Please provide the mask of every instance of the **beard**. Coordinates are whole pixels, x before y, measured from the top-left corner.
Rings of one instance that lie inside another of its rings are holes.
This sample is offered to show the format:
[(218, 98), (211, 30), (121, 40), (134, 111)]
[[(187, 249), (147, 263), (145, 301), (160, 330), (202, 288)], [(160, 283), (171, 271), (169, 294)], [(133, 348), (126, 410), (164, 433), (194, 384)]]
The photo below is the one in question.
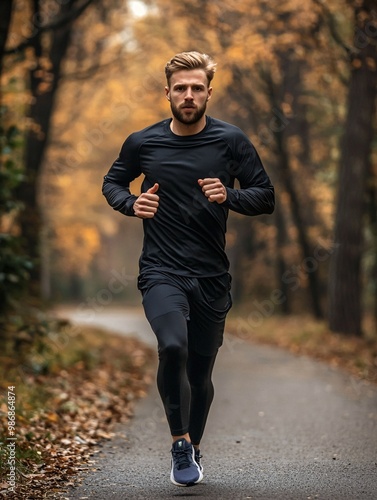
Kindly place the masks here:
[(183, 124), (188, 125), (194, 124), (198, 122), (203, 116), (206, 110), (206, 102), (202, 107), (198, 108), (192, 108), (194, 113), (187, 115), (181, 110), (173, 103), (171, 101), (171, 110), (174, 117), (176, 119)]

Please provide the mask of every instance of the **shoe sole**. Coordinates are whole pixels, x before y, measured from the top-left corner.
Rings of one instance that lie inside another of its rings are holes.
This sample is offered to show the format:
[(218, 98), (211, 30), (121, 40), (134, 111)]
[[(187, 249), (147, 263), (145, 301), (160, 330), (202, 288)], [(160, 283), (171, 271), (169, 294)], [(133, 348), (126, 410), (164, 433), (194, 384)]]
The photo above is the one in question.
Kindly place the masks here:
[(198, 480), (194, 481), (191, 481), (187, 483), (179, 483), (175, 481), (173, 474), (173, 472), (171, 472), (170, 479), (173, 484), (180, 487), (187, 487), (194, 486), (202, 481), (203, 477), (203, 474), (201, 470), (199, 470), (199, 476)]

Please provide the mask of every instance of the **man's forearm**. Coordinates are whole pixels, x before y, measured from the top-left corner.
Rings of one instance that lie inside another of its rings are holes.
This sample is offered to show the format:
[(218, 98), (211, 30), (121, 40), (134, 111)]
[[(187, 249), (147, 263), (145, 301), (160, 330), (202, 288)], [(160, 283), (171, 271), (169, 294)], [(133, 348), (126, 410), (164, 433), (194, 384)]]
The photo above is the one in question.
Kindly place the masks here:
[(251, 216), (265, 214), (271, 214), (274, 210), (275, 203), (274, 188), (271, 186), (267, 187), (254, 187), (246, 189), (239, 189), (227, 188), (227, 199), (224, 204), (226, 206), (231, 210), (241, 214)]
[(124, 187), (113, 183), (107, 180), (106, 176), (105, 176), (102, 188), (102, 192), (110, 206), (115, 210), (125, 215), (130, 216), (135, 216), (133, 206), (138, 196), (131, 194), (129, 188)]

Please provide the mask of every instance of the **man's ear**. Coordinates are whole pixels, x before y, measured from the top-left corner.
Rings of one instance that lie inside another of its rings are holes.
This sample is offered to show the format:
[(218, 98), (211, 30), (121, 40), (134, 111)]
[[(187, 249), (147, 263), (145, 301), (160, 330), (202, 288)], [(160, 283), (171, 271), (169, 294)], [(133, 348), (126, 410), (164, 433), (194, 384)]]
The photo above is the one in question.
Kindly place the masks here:
[(169, 87), (165, 87), (165, 93), (166, 97), (170, 102), (170, 91)]
[(209, 87), (208, 91), (207, 100), (208, 101), (211, 99), (212, 95), (212, 89), (213, 91), (212, 87)]

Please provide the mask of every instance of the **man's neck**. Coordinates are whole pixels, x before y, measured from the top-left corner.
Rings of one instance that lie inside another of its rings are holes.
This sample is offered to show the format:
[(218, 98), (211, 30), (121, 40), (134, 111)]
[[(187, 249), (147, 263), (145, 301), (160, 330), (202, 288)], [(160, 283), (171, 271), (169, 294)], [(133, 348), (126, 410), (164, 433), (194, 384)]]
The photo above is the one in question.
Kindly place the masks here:
[(179, 121), (173, 117), (170, 126), (171, 131), (176, 135), (183, 136), (195, 135), (199, 133), (205, 128), (206, 124), (206, 116), (203, 116), (199, 121), (193, 124), (185, 124)]

